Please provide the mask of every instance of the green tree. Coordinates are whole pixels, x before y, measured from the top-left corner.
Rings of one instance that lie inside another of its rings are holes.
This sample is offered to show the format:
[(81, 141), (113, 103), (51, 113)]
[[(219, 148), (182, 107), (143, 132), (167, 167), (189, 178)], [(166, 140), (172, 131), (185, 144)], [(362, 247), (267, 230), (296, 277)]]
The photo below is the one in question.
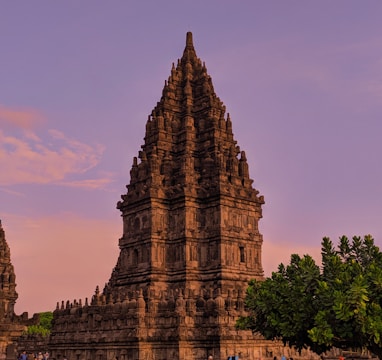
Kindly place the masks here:
[(273, 272), (271, 277), (261, 281), (252, 280), (247, 290), (246, 303), (249, 315), (238, 320), (237, 327), (249, 329), (260, 333), (268, 340), (278, 339), (300, 350), (307, 347), (319, 354), (334, 347), (346, 350), (367, 349), (382, 359), (382, 254), (371, 236), (355, 237), (350, 241), (345, 235), (340, 239), (337, 250), (329, 238), (324, 238), (322, 242), (322, 265), (321, 269), (309, 255), (300, 256), (293, 253), (289, 266), (279, 265), (277, 272)]
[(40, 318), (40, 322), (39, 323), (43, 328), (48, 330), (50, 331), (52, 327), (53, 313), (51, 312), (43, 312), (39, 314)]
[(38, 324), (34, 325), (31, 325), (27, 327), (26, 333), (30, 335), (41, 335), (45, 337), (50, 335), (50, 331), (52, 326), (53, 313), (51, 312), (41, 312), (43, 313), (39, 313), (39, 320)]

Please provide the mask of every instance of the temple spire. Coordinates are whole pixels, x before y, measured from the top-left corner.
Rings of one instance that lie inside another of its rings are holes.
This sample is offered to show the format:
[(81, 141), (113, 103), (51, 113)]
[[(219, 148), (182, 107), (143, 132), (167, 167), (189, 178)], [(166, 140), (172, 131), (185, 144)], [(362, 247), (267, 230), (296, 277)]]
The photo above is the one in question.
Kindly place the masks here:
[(186, 37), (186, 48), (193, 48), (193, 41), (192, 32), (187, 32)]
[(193, 39), (192, 34), (191, 32), (187, 32), (186, 37), (186, 47), (185, 47), (181, 61), (184, 62), (188, 62), (190, 61), (194, 63), (195, 62), (198, 60), (196, 54), (193, 43)]

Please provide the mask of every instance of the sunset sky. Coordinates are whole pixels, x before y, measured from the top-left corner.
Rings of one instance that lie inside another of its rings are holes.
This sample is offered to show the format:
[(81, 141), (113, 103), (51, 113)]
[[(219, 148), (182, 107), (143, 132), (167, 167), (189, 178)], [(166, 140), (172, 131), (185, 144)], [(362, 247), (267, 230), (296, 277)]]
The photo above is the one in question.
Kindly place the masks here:
[(263, 260), (265, 274), (270, 275), (280, 262), (289, 263), (290, 253), (311, 254), (319, 260), (321, 238), (329, 235), (336, 243), (340, 235), (373, 235), (377, 245), (382, 246), (382, 4), (381, 0), (259, 1), (200, 1), (104, 1), (98, 0), (37, 1), (3, 1), (0, 6), (0, 215), (15, 269), (18, 295), (16, 313), (54, 310), (57, 301), (91, 298), (97, 285), (107, 282), (119, 255), (118, 240), (122, 233), (122, 220), (115, 204), (126, 191), (132, 160), (142, 146), (147, 117), (160, 98), (164, 82), (170, 74), (171, 64), (181, 57), (185, 45), (186, 31), (192, 31), (197, 55), (206, 65), (217, 94), (224, 103), (233, 123), (233, 131), (239, 146), (246, 151), (254, 186), (266, 197), (260, 229), (264, 237)]

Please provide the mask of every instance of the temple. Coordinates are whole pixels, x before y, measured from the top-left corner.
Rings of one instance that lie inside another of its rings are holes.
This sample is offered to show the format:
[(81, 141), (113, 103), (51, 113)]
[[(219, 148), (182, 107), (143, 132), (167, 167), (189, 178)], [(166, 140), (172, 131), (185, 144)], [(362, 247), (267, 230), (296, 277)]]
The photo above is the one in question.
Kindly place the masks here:
[[(94, 296), (88, 301), (68, 301), (57, 304), (49, 346), (53, 359), (110, 360), (158, 360), (175, 359), (198, 360), (213, 356), (213, 360), (222, 360), (234, 355), (244, 359), (272, 358), (285, 352), (281, 345), (266, 341), (248, 331), (236, 330), (235, 324), (238, 317), (245, 314), (244, 300), (248, 279), (263, 279), (262, 252), (263, 239), (258, 226), (262, 213), (263, 198), (253, 186), (245, 152), (241, 151), (234, 138), (231, 119), (222, 102), (216, 94), (205, 64), (196, 56), (191, 33), (187, 33), (185, 49), (180, 60), (172, 66), (170, 75), (164, 86), (160, 100), (148, 116), (144, 141), (138, 156), (133, 159), (127, 191), (117, 205), (123, 219), (123, 233), (119, 241), (120, 254), (108, 282), (102, 290), (97, 287)], [(301, 356), (293, 353), (294, 358)]]
[(31, 322), (28, 318), (28, 314), (24, 313), (20, 317), (15, 314), (14, 308), (18, 295), (16, 291), (16, 278), (14, 268), (11, 261), (10, 250), (5, 237), (5, 233), (0, 220), (0, 360), (7, 359), (15, 359), (16, 353), (16, 345), (18, 339), (26, 328)]

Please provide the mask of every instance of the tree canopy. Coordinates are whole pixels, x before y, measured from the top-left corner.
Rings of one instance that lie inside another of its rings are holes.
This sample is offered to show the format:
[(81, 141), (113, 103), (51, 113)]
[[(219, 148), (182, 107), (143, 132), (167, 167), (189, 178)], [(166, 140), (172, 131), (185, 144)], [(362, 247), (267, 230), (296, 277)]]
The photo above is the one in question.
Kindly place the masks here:
[(382, 254), (371, 236), (355, 237), (350, 240), (344, 236), (340, 239), (337, 249), (329, 238), (324, 238), (322, 242), (322, 266), (317, 265), (312, 257), (308, 255), (301, 257), (295, 254), (291, 255), (290, 265), (280, 264), (277, 272), (273, 272), (271, 277), (261, 281), (252, 280), (247, 290), (246, 303), (249, 316), (238, 319), (237, 327), (249, 329), (260, 333), (268, 340), (278, 339), (300, 350), (308, 347), (313, 351), (320, 354), (334, 347), (346, 350), (367, 349), (382, 359)]
[(38, 324), (28, 326), (26, 332), (29, 335), (40, 335), (45, 337), (50, 335), (50, 333), (52, 325), (53, 313), (51, 312), (41, 312), (43, 313), (39, 313), (39, 320)]

